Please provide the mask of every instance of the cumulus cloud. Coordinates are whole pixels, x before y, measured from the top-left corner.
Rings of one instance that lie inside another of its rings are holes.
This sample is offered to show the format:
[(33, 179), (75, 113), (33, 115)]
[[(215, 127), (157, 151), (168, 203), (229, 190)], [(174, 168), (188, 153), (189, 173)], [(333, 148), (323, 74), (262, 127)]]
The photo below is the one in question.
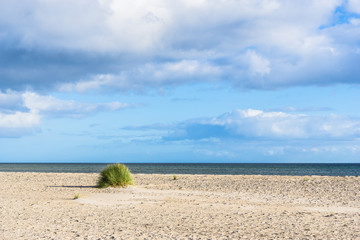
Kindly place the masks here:
[(92, 90), (98, 90), (109, 89), (120, 91), (126, 91), (130, 90), (141, 91), (151, 88), (159, 88), (163, 86), (178, 85), (194, 81), (195, 79), (199, 81), (209, 81), (219, 75), (219, 68), (208, 63), (204, 63), (194, 60), (183, 60), (176, 62), (170, 62), (158, 64), (147, 64), (141, 67), (127, 71), (124, 71), (119, 74), (102, 74), (93, 76), (90, 80), (84, 80), (73, 83), (69, 83), (63, 84), (58, 87), (59, 91), (69, 92), (73, 91), (80, 92), (84, 92)]
[(19, 93), (8, 90), (9, 91), (4, 92), (4, 93), (0, 91), (0, 112), (11, 112), (22, 109), (23, 110), (24, 110), (24, 106), (22, 104), (22, 97)]
[(257, 54), (253, 51), (248, 51), (246, 54), (247, 58), (248, 56), (249, 67), (250, 73), (254, 75), (258, 75), (262, 76), (270, 73), (271, 69), (269, 65), (270, 63), (268, 60)]
[(24, 106), (25, 106), (32, 111), (41, 113), (40, 114), (54, 117), (79, 117), (83, 116), (87, 114), (95, 113), (101, 111), (113, 111), (123, 109), (133, 105), (126, 103), (115, 102), (103, 103), (82, 103), (70, 100), (63, 100), (57, 99), (51, 96), (42, 96), (32, 92), (27, 92), (22, 95), (23, 96)]
[(348, 0), (348, 5), (347, 7), (350, 12), (354, 12), (360, 14), (360, 2), (356, 0)]
[(9, 114), (4, 114), (0, 113), (0, 127), (3, 128), (24, 128), (33, 127), (39, 124), (40, 122), (40, 116), (35, 112), (17, 112)]
[(70, 100), (61, 100), (51, 96), (45, 96), (32, 92), (26, 92), (22, 93), (18, 92), (9, 91), (5, 92), (0, 92), (0, 137), (17, 137), (31, 133), (32, 133), (40, 127), (42, 117), (64, 117), (77, 118), (87, 116), (87, 115), (102, 111), (114, 111), (136, 106), (132, 104), (116, 102), (98, 103), (83, 103)]
[(200, 141), (208, 139), (223, 141), (228, 140), (281, 141), (296, 140), (324, 140), (328, 141), (337, 140), (355, 140), (360, 137), (360, 119), (355, 119), (343, 116), (331, 114), (321, 116), (315, 115), (299, 114), (248, 109), (246, 110), (237, 110), (212, 118), (190, 120), (170, 125), (153, 125), (137, 127), (126, 127), (127, 130), (145, 129), (164, 130), (167, 128), (170, 133), (162, 136), (164, 141), (176, 141), (191, 140)]
[[(261, 88), (270, 89), (300, 85), (326, 85), (334, 83), (358, 83), (360, 73), (357, 64), (360, 60), (358, 32), (360, 28), (357, 1), (344, 1), (336, 0), (324, 1), (308, 0), (304, 2), (275, 0), (241, 1), (172, 1), (156, 0), (150, 1), (138, 0), (125, 2), (112, 0), (100, 1), (18, 1), (2, 1), (0, 12), (0, 85), (0, 89), (31, 89), (47, 91), (56, 89), (82, 92), (92, 90), (110, 89), (124, 91), (135, 91), (166, 86), (176, 86), (193, 82), (223, 81), (240, 88)], [(339, 7), (343, 15), (338, 19)]]
[(4, 93), (0, 92), (0, 137), (17, 137), (30, 134), (37, 130), (37, 128), (40, 123), (40, 117), (37, 111), (32, 111), (26, 108), (23, 104), (22, 98), (21, 94), (14, 92), (8, 91)]
[(193, 119), (166, 124), (153, 124), (141, 126), (130, 126), (122, 128), (129, 136), (146, 131), (157, 137), (144, 140), (150, 143), (154, 141), (171, 146), (185, 146), (190, 149), (195, 156), (234, 161), (258, 161), (262, 162), (271, 159), (271, 161), (301, 162), (312, 161), (337, 161), (344, 158), (345, 161), (357, 161), (360, 147), (360, 118), (310, 111), (306, 114), (296, 112), (268, 111), (253, 109), (239, 109), (214, 117)]

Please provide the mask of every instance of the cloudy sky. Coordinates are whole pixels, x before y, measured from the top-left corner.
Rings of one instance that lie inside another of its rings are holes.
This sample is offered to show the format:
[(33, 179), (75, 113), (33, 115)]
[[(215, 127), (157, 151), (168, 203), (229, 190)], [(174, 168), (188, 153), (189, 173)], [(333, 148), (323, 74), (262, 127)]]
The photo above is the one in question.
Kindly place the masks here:
[(0, 0), (0, 162), (360, 162), (360, 0), (307, 0), (303, 1), (273, 0), (138, 0), (126, 1), (104, 0), (11, 0)]

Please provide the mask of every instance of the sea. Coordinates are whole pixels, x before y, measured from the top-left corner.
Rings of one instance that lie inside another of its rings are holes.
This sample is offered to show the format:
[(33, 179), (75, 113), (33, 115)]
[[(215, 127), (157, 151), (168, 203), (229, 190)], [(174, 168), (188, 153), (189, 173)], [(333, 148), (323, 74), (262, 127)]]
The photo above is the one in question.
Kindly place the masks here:
[[(356, 164), (328, 164), (323, 163), (315, 164), (273, 163), (127, 163), (126, 165), (132, 173), (153, 174), (191, 174), (214, 175), (279, 175), (302, 176), (320, 175), (321, 176), (360, 176), (360, 163)], [(98, 173), (110, 163), (0, 163), (0, 172), (42, 172), (65, 173)]]

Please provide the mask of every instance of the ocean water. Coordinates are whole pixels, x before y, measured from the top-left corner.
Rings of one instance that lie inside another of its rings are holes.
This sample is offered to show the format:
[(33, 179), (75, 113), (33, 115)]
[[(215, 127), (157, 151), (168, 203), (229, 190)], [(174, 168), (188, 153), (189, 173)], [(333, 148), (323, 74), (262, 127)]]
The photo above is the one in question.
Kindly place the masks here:
[[(167, 163), (128, 163), (127, 165), (132, 173), (140, 173), (151, 174), (155, 173), (164, 174), (201, 174), (224, 175), (286, 175), (299, 176), (310, 175), (333, 176), (360, 176), (360, 164), (259, 164), (242, 163), (234, 164), (211, 164)], [(0, 172), (54, 172), (77, 173), (98, 173), (107, 166), (107, 164), (93, 163), (0, 163)]]

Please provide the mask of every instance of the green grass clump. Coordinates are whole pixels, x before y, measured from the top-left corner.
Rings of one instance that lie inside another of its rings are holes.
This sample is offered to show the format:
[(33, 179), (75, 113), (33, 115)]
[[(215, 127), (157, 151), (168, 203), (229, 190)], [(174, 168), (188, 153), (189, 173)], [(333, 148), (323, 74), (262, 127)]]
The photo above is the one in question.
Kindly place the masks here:
[(76, 194), (75, 194), (73, 199), (75, 200), (81, 197), (80, 196), (77, 192)]
[(125, 165), (117, 163), (118, 164), (113, 164), (109, 165), (104, 169), (100, 172), (100, 176), (97, 183), (97, 187), (101, 188), (110, 187), (108, 186), (115, 187), (124, 187), (128, 185), (134, 185), (132, 175), (130, 171)]
[(173, 175), (173, 180), (177, 180), (177, 176), (175, 175)]

